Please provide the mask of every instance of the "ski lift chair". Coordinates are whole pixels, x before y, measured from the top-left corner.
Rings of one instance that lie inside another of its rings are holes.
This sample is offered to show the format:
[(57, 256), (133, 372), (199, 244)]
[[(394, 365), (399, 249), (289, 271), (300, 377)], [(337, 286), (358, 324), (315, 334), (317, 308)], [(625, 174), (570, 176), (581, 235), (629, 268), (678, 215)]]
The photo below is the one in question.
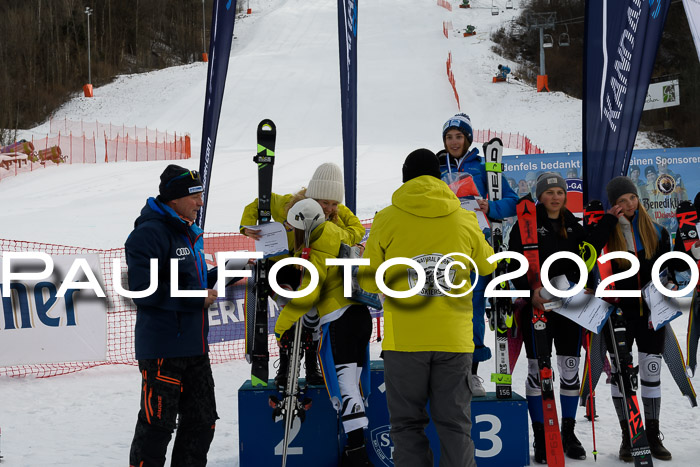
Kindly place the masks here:
[(548, 34), (544, 34), (543, 37), (543, 42), (542, 47), (545, 48), (549, 48), (553, 47), (554, 43), (552, 35)]
[(565, 24), (566, 29), (567, 30), (559, 35), (558, 45), (561, 47), (569, 46), (570, 44), (570, 38), (568, 32), (568, 28)]
[(495, 16), (499, 14), (499, 7), (495, 5), (493, 5), (491, 10), (492, 14), (492, 16)]
[(514, 8), (513, 4), (513, 0), (507, 0), (506, 3), (505, 8), (508, 9), (512, 9)]

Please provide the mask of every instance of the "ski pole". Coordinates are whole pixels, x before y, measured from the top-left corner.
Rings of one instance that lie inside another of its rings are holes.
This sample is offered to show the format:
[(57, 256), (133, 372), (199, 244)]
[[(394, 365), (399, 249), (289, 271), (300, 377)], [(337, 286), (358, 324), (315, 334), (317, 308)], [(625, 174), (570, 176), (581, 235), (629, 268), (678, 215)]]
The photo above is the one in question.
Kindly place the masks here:
[(587, 355), (589, 387), (589, 404), (591, 417), (592, 431), (593, 445), (593, 449), (594, 461), (598, 462), (597, 461), (597, 456), (598, 452), (596, 447), (595, 426), (595, 408), (594, 395), (592, 383), (591, 364), (590, 358), (591, 350), (592, 333), (589, 331), (588, 338), (586, 341), (587, 347)]

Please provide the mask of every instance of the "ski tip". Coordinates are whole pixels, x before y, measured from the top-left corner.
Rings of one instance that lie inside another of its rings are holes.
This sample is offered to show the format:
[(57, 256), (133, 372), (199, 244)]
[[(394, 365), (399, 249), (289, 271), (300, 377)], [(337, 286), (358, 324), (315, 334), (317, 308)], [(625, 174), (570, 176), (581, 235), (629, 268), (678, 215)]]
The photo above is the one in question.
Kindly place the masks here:
[(253, 387), (260, 386), (266, 387), (268, 386), (268, 382), (259, 378), (255, 376), (251, 375), (251, 384)]

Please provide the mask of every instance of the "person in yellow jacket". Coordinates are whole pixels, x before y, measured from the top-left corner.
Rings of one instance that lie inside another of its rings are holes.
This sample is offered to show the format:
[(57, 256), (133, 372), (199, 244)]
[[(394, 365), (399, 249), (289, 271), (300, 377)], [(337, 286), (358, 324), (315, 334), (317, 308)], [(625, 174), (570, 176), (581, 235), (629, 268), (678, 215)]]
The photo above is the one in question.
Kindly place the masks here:
[[(419, 149), (409, 154), (403, 165), (403, 185), (392, 195), (392, 204), (375, 215), (363, 257), (370, 259), (370, 266), (360, 267), (359, 280), (364, 291), (380, 293), (376, 271), (386, 261), (401, 257), (402, 264), (387, 267), (382, 280), (391, 291), (384, 301), (384, 338), (382, 343), (385, 372), (386, 395), (391, 427), (390, 435), (394, 445), (393, 458), (395, 466), (433, 466), (433, 456), (424, 430), (429, 421), (425, 408), (428, 401), (441, 446), (440, 466), (476, 466), (471, 435), (471, 366), (474, 349), (472, 330), (472, 306), (469, 275), (476, 265), (477, 276), (490, 274), (496, 266), (486, 260), (494, 253), (480, 229), (475, 214), (461, 208), (460, 201), (441, 179), (438, 158), (428, 149)], [(415, 267), (419, 267), (426, 273), (423, 284)], [(407, 298), (392, 298), (393, 293), (407, 292)], [(407, 259), (413, 260), (413, 266), (406, 265)]]
[[(318, 273), (319, 281), (311, 293), (304, 297), (294, 298), (285, 305), (278, 317), (275, 328), (275, 334), (281, 349), (291, 347), (293, 325), (314, 307), (318, 312), (323, 333), (319, 350), (327, 388), (334, 407), (340, 414), (347, 441), (341, 460), (341, 466), (370, 466), (365, 445), (364, 430), (369, 425), (365, 412), (365, 401), (369, 394), (369, 342), (372, 330), (371, 316), (367, 307), (343, 296), (343, 269), (338, 266), (327, 266), (325, 260), (338, 257), (341, 244), (342, 230), (331, 222), (326, 222), (322, 207), (313, 199), (303, 199), (289, 209), (287, 221), (293, 228), (295, 239), (294, 253), (300, 253), (304, 245), (305, 230), (309, 231), (309, 260)], [(311, 275), (305, 270), (300, 290), (306, 289), (310, 285)]]
[[(326, 220), (329, 220), (340, 228), (339, 234), (343, 242), (349, 245), (354, 245), (360, 242), (365, 234), (365, 229), (355, 214), (348, 208), (342, 204), (344, 193), (344, 182), (341, 168), (333, 163), (322, 163), (315, 171), (307, 187), (293, 194), (280, 195), (275, 193), (271, 193), (271, 214), (273, 220), (286, 225), (289, 251), (294, 251), (294, 243), (293, 228), (286, 222), (288, 209), (301, 199), (312, 198), (322, 206)], [(258, 198), (244, 208), (239, 228), (241, 233), (256, 240), (260, 239), (260, 230), (246, 226), (256, 225), (258, 220)], [(318, 385), (323, 384), (323, 377), (319, 370), (315, 350), (307, 350), (305, 357), (306, 380), (309, 384)], [(288, 288), (297, 289), (300, 279), (297, 268), (286, 267), (278, 271), (277, 278), (278, 283)], [(281, 352), (275, 384), (280, 387), (284, 387), (289, 358), (286, 352)], [(304, 332), (313, 332), (317, 338), (318, 316), (311, 314), (304, 319)], [(273, 256), (268, 263), (269, 267), (288, 255)]]

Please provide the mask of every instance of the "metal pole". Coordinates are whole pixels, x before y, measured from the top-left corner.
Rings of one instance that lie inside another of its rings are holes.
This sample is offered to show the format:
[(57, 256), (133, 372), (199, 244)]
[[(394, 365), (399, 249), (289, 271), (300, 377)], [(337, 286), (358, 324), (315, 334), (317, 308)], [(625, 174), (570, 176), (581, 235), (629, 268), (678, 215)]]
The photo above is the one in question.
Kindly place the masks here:
[(207, 51), (205, 43), (205, 0), (202, 0), (202, 6), (203, 30), (203, 40), (202, 38), (203, 44), (203, 52), (205, 52), (206, 54)]
[(89, 19), (92, 13), (92, 9), (88, 7), (86, 7), (85, 12), (87, 16), (87, 24), (88, 52), (88, 84), (91, 84), (91, 64), (90, 43), (90, 26)]
[(544, 43), (544, 38), (543, 27), (540, 27), (539, 31), (540, 43), (540, 75), (545, 75), (545, 55), (543, 43)]

